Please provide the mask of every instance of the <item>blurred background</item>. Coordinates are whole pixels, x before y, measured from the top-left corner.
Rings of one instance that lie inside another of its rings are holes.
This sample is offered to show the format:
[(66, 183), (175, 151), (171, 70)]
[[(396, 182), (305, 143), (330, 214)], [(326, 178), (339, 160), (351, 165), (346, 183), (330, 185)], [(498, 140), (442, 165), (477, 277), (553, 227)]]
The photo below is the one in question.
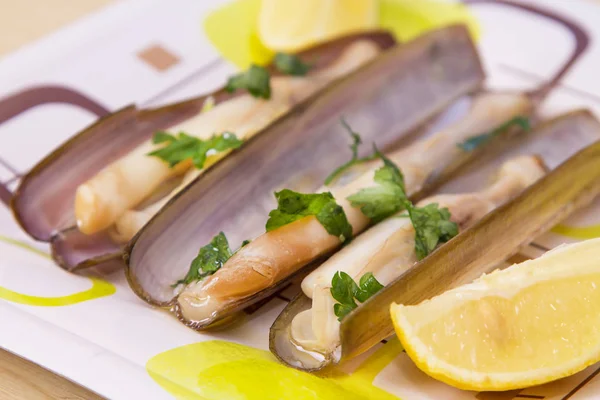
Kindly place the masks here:
[(73, 21), (117, 0), (86, 0), (82, 1), (74, 0), (21, 0), (17, 1), (5, 0), (0, 0), (0, 24), (1, 28), (0, 41), (0, 56), (4, 55), (19, 48), (23, 45), (56, 30)]

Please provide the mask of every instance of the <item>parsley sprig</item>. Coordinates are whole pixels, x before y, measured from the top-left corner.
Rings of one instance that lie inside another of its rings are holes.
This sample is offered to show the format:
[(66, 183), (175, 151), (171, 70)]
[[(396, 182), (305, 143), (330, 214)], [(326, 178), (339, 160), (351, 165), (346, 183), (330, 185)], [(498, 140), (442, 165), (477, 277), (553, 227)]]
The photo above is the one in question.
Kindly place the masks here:
[(281, 72), (285, 74), (296, 76), (304, 76), (309, 71), (311, 67), (309, 64), (305, 64), (298, 56), (292, 54), (280, 53), (276, 53), (274, 60), (274, 64), (277, 69)]
[(212, 238), (211, 242), (200, 249), (198, 254), (191, 264), (189, 271), (183, 279), (177, 281), (174, 286), (181, 284), (188, 284), (203, 279), (208, 276), (213, 274), (220, 269), (223, 265), (233, 254), (229, 246), (228, 241), (223, 232), (220, 232), (219, 234)]
[[(407, 211), (405, 216), (409, 217), (415, 231), (415, 250), (418, 260), (422, 259), (432, 252), (439, 244), (448, 241), (458, 233), (458, 225), (450, 220), (451, 215), (447, 208), (439, 208), (438, 204), (434, 203), (421, 207), (414, 206), (406, 195), (403, 176), (398, 167), (375, 148), (375, 154), (382, 159), (384, 166), (376, 170), (374, 179), (378, 186), (362, 189), (357, 193), (348, 197), (354, 207), (360, 207), (361, 211), (375, 222), (380, 221), (403, 209)], [(334, 313), (340, 320), (358, 306), (356, 301), (362, 303), (384, 287), (370, 272), (363, 275), (358, 284), (345, 272), (339, 271), (333, 277), (330, 291), (332, 296), (337, 302), (334, 306)]]
[(153, 144), (158, 144), (165, 143), (165, 146), (148, 154), (148, 155), (157, 157), (168, 163), (170, 168), (185, 160), (191, 159), (196, 168), (203, 169), (207, 156), (228, 150), (238, 148), (242, 145), (243, 141), (237, 138), (235, 134), (227, 132), (217, 135), (213, 135), (209, 140), (202, 140), (182, 132), (175, 136), (163, 131), (155, 133), (152, 140)]
[(358, 155), (358, 149), (362, 141), (360, 135), (351, 128), (344, 118), (341, 118), (340, 122), (352, 138), (352, 143), (350, 147), (352, 154), (352, 158), (347, 162), (339, 167), (330, 174), (325, 180), (325, 185), (329, 185), (339, 176), (344, 172), (353, 166), (361, 163), (373, 160), (377, 157), (376, 153), (370, 156), (359, 158)]
[(182, 279), (177, 281), (173, 286), (174, 287), (180, 284), (187, 284), (204, 279), (208, 276), (213, 274), (217, 271), (236, 253), (242, 248), (251, 242), (250, 240), (244, 240), (239, 248), (235, 253), (230, 249), (228, 241), (224, 233), (222, 232), (212, 238), (211, 242), (200, 249), (198, 254), (193, 260), (186, 276)]
[(458, 147), (465, 151), (472, 151), (486, 143), (493, 138), (501, 134), (507, 130), (515, 126), (519, 126), (524, 131), (529, 131), (531, 128), (529, 118), (522, 116), (518, 116), (505, 122), (496, 128), (489, 132), (484, 133), (471, 137), (463, 142), (458, 144)]
[(410, 219), (415, 231), (415, 250), (418, 260), (423, 259), (435, 249), (440, 244), (446, 242), (458, 234), (458, 225), (450, 220), (451, 214), (447, 208), (439, 208), (438, 203), (432, 203), (422, 207), (416, 207), (407, 201), (406, 207)]
[(333, 196), (330, 192), (311, 194), (298, 193), (288, 189), (283, 190), (275, 193), (278, 205), (277, 209), (271, 211), (266, 226), (267, 232), (271, 231), (307, 216), (315, 216), (329, 234), (339, 237), (340, 241), (344, 242), (352, 238), (352, 227), (348, 221), (345, 213), (342, 207), (337, 204)]
[(347, 198), (353, 207), (360, 207), (361, 211), (375, 223), (391, 216), (405, 208), (415, 230), (415, 251), (419, 260), (431, 253), (439, 244), (448, 241), (458, 233), (458, 225), (450, 220), (451, 215), (447, 208), (440, 208), (434, 203), (421, 207), (414, 206), (407, 196), (402, 173), (396, 165), (375, 148), (375, 154), (384, 161), (384, 166), (375, 171), (374, 181), (379, 185), (363, 189)]
[(371, 187), (365, 188), (347, 198), (353, 207), (359, 207), (365, 216), (370, 218), (373, 223), (377, 223), (386, 218), (404, 209), (407, 201), (407, 197), (404, 187), (404, 179), (402, 174), (397, 166), (374, 147), (375, 156), (379, 158), (383, 161), (384, 165), (375, 171), (374, 181), (378, 185)]
[(349, 274), (338, 270), (332, 279), (332, 284), (330, 291), (333, 298), (338, 302), (334, 306), (334, 312), (340, 322), (343, 317), (358, 306), (355, 299), (362, 303), (384, 287), (374, 276), (370, 271), (361, 277), (358, 286)]
[[(270, 74), (267, 68), (253, 64), (246, 70), (230, 77), (229, 76), (225, 89), (231, 93), (239, 89), (245, 89), (254, 97), (266, 99), (270, 99), (271, 95)], [(274, 60), (274, 66), (281, 72), (288, 75), (299, 76), (305, 75), (312, 66), (304, 63), (297, 56), (283, 53), (277, 53)]]
[(228, 79), (226, 86), (226, 90), (231, 93), (239, 89), (245, 89), (253, 96), (258, 98), (269, 99), (271, 96), (270, 75), (267, 69), (261, 66), (252, 64), (249, 69), (233, 76)]

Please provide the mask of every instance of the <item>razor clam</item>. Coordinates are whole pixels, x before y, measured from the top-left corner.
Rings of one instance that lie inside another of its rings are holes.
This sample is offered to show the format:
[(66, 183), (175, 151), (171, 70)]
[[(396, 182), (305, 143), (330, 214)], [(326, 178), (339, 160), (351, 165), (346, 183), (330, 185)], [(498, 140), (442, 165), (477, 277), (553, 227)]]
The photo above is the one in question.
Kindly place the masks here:
[[(331, 355), (324, 356), (316, 351), (309, 354), (301, 352), (291, 344), (289, 337), (288, 330), (292, 320), (296, 315), (310, 309), (312, 301), (301, 292), (282, 312), (271, 328), (270, 335), (270, 349), (283, 362), (301, 369), (312, 370), (318, 370), (331, 363)], [(550, 20), (561, 25), (569, 31), (574, 39), (574, 46), (570, 55), (553, 77), (539, 87), (527, 93), (532, 102), (536, 106), (544, 100), (547, 95), (556, 85), (585, 51), (589, 44), (589, 35), (577, 23), (543, 8), (502, 0), (465, 0), (470, 4), (485, 3), (518, 8)], [(473, 187), (474, 180), (468, 178), (459, 183), (453, 183), (450, 187), (462, 190)]]
[[(116, 235), (109, 235), (110, 231), (101, 231), (89, 236), (81, 233), (75, 223), (73, 199), (77, 188), (101, 171), (105, 166), (121, 158), (146, 141), (158, 130), (167, 128), (197, 115), (207, 103), (217, 105), (242, 95), (239, 91), (233, 94), (221, 89), (208, 95), (157, 109), (139, 110), (134, 106), (127, 107), (98, 121), (65, 143), (39, 163), (24, 177), (12, 200), (12, 210), (21, 227), (32, 237), (41, 241), (51, 242), (54, 258), (59, 265), (69, 270), (79, 267), (91, 266), (106, 260), (119, 260), (122, 255), (121, 244), (112, 240)], [(347, 36), (314, 47), (298, 54), (301, 59), (313, 66), (312, 71), (322, 71), (332, 64), (349, 46), (362, 41), (373, 43), (380, 49), (384, 50), (394, 46), (395, 41), (387, 32), (375, 31)], [(275, 75), (276, 71), (270, 66), (271, 72)]]
[[(312, 299), (312, 307), (297, 314), (289, 325), (290, 347), (292, 354), (295, 349), (298, 361), (293, 366), (304, 369), (316, 369), (324, 360), (340, 358), (336, 351), (339, 347), (339, 322), (334, 312), (335, 301), (330, 292), (332, 279), (338, 271), (343, 271), (357, 282), (366, 273), (372, 273), (377, 281), (383, 285), (388, 284), (417, 261), (415, 250), (415, 231), (410, 219), (397, 216), (388, 218), (369, 229), (318, 267), (304, 278), (301, 284), (303, 294)], [(437, 204), (440, 208), (445, 207), (450, 211), (451, 219), (462, 230), (471, 225), (490, 211), (513, 198), (545, 174), (544, 166), (536, 156), (519, 156), (504, 163), (498, 172), (499, 178), (490, 186), (477, 192), (467, 193), (434, 195), (419, 202), (419, 208), (428, 204)]]
[[(341, 245), (339, 237), (332, 235), (314, 218), (303, 218), (288, 225), (263, 234), (238, 251), (215, 273), (178, 291), (177, 307), (178, 315), (183, 319), (194, 321), (194, 327), (210, 322), (229, 303), (241, 302), (247, 295), (265, 290), (310, 263), (316, 258), (330, 253)], [(386, 155), (402, 169), (407, 194), (414, 197), (418, 193), (425, 193), (440, 180), (438, 171), (452, 172), (452, 167), (465, 161), (464, 152), (456, 145), (474, 137), (479, 137), (479, 132), (488, 132), (519, 115), (527, 115), (533, 106), (525, 95), (484, 92), (475, 96), (467, 116), (428, 138)], [(379, 160), (370, 169), (344, 185), (331, 188), (331, 192), (339, 205), (343, 208), (355, 236), (360, 233), (371, 223), (358, 207), (351, 205), (347, 198), (362, 189), (373, 186), (374, 171), (383, 165)], [(326, 186), (316, 192), (327, 191)]]
[[(381, 52), (377, 45), (369, 41), (360, 40), (349, 45), (336, 61), (321, 70), (312, 70), (304, 76), (285, 75), (271, 77), (268, 83), (268, 99), (247, 93), (203, 111), (193, 118), (168, 129), (174, 133), (182, 132), (208, 142), (218, 132), (223, 133), (222, 140), (229, 143), (220, 151), (208, 150), (200, 168), (194, 166), (194, 157), (186, 146), (187, 140), (173, 138), (176, 143), (166, 147), (163, 140), (171, 141), (163, 135), (160, 143), (150, 140), (145, 142), (121, 159), (108, 165), (101, 171), (78, 187), (75, 194), (75, 214), (79, 230), (86, 234), (93, 234), (108, 228), (117, 223), (120, 230), (114, 237), (127, 241), (132, 237), (125, 237), (126, 231), (120, 228), (130, 219), (119, 221), (126, 212), (138, 206), (163, 184), (187, 172), (182, 184), (171, 192), (175, 195), (202, 173), (213, 163), (226, 156), (233, 146), (239, 147), (237, 141), (246, 141), (278, 118), (309, 98), (325, 86), (374, 59)], [(162, 158), (148, 156), (162, 151), (181, 156), (188, 155), (183, 159), (167, 162)]]
[(576, 209), (590, 202), (600, 191), (600, 124), (588, 111), (577, 111), (549, 121), (530, 134), (513, 140), (512, 146), (505, 145), (499, 157), (478, 159), (455, 180), (442, 187), (442, 191), (451, 191), (458, 187), (469, 190), (509, 157), (533, 153), (540, 155), (551, 172), (511, 202), (493, 211), (472, 227), (463, 232), (406, 271), (394, 281), (342, 319), (340, 328), (341, 346), (334, 357), (327, 358), (318, 354), (308, 357), (290, 342), (289, 329), (295, 316), (311, 307), (311, 301), (302, 293), (288, 305), (273, 324), (270, 334), (270, 348), (279, 359), (292, 366), (303, 369), (316, 370), (360, 354), (394, 332), (388, 310), (391, 303), (416, 304), (455, 286), (465, 283), (492, 269)]
[[(288, 115), (263, 134), (253, 139), (242, 152), (233, 155), (208, 172), (203, 179), (179, 195), (150, 222), (129, 246), (126, 272), (130, 285), (139, 296), (153, 305), (172, 306), (178, 297), (171, 286), (185, 274), (200, 245), (209, 241), (220, 229), (226, 232), (232, 244), (239, 244), (244, 239), (255, 236), (263, 230), (266, 214), (273, 204), (271, 191), (285, 187), (306, 192), (318, 189), (326, 175), (347, 159), (339, 149), (345, 147), (346, 137), (336, 118), (343, 114), (355, 129), (363, 134), (363, 141), (375, 141), (383, 148), (399, 139), (398, 132), (405, 132), (421, 122), (423, 113), (431, 114), (444, 104), (435, 100), (441, 90), (458, 94), (454, 83), (480, 73), (479, 62), (467, 33), (462, 27), (452, 27), (431, 33), (386, 54), (351, 77), (337, 84), (300, 113)], [(469, 157), (453, 145), (457, 137), (443, 135), (427, 143), (435, 150), (446, 149), (438, 164), (421, 183), (428, 189), (444, 175), (439, 170), (456, 168), (460, 164), (457, 159)], [(183, 321), (194, 328), (201, 329), (231, 313), (247, 306), (269, 294), (285, 283), (288, 277), (239, 301), (230, 302), (203, 322), (186, 320), (179, 307), (172, 308)], [(482, 122), (468, 117), (463, 123), (478, 133), (499, 122), (486, 120)], [(531, 105), (527, 102), (521, 110), (520, 103), (524, 95), (498, 95), (502, 99), (517, 100), (519, 110), (528, 113)], [(468, 129), (460, 129), (455, 134), (469, 136)], [(417, 101), (420, 96), (427, 99), (425, 105)], [(480, 93), (482, 99), (488, 95), (495, 98), (495, 94)], [(470, 85), (477, 87), (480, 83), (472, 81)], [(357, 92), (362, 93), (360, 97), (350, 95)], [(406, 65), (412, 68), (397, 68)]]

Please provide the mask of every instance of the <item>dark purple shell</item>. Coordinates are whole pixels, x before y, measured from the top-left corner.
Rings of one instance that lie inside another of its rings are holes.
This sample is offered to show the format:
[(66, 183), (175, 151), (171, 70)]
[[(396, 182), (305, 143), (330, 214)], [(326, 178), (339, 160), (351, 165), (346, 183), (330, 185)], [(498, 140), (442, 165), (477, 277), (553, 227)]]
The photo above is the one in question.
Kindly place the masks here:
[[(504, 162), (520, 155), (538, 155), (550, 170), (554, 170), (583, 149), (600, 140), (600, 123), (588, 111), (578, 110), (543, 123), (532, 132), (500, 141), (493, 145), (494, 150), (474, 159), (447, 183), (439, 188), (440, 192), (455, 193), (481, 190)], [(457, 263), (453, 266), (457, 276), (463, 274), (460, 282), (452, 281), (452, 274), (446, 274), (445, 279), (440, 277), (432, 278), (435, 274), (431, 273), (417, 285), (403, 282), (400, 290), (394, 290), (392, 286), (401, 284), (402, 276), (379, 292), (343, 319), (341, 329), (343, 352), (344, 356), (363, 351), (394, 332), (390, 320), (389, 307), (392, 301), (401, 304), (415, 304), (460, 284), (469, 282), (494, 268), (502, 261), (519, 250), (519, 246), (529, 243), (523, 241), (506, 247), (498, 254), (489, 255), (492, 248), (489, 244), (470, 246), (472, 251), (477, 248), (477, 254), (466, 255), (466, 250), (455, 249), (453, 254), (460, 254), (459, 258), (469, 259), (471, 263)], [(314, 372), (336, 362), (329, 354), (322, 360), (304, 357), (290, 341), (289, 330), (292, 321), (297, 314), (311, 307), (312, 301), (301, 292), (281, 312), (270, 329), (270, 349), (279, 360), (292, 367)], [(426, 263), (442, 251), (449, 253), (471, 231), (477, 229), (483, 237), (486, 230), (481, 220), (477, 225), (465, 231), (424, 259), (421, 264)], [(511, 221), (512, 207), (509, 203), (490, 214), (485, 219), (493, 218), (497, 221)], [(499, 234), (495, 239), (496, 247), (501, 247), (513, 239), (515, 235), (508, 235), (504, 238)], [(532, 214), (537, 214), (543, 219), (557, 221), (555, 217), (534, 208)], [(565, 204), (562, 211), (554, 211), (565, 215), (581, 204)], [(442, 270), (448, 266), (447, 258), (445, 262), (429, 263), (433, 269), (437, 268)], [(553, 226), (548, 224), (531, 236), (529, 240)], [(479, 235), (470, 233), (472, 243), (478, 243)], [(460, 270), (473, 268), (470, 274)], [(600, 192), (599, 185), (595, 185), (595, 193)], [(600, 144), (596, 144), (596, 152), (600, 152)], [(533, 185), (526, 193), (534, 190), (537, 185)], [(518, 232), (514, 227), (506, 231)], [(531, 230), (531, 225), (524, 228)], [(410, 275), (410, 270), (404, 275)]]
[[(112, 242), (105, 232), (89, 236), (83, 234), (76, 229), (73, 204), (75, 192), (78, 186), (92, 177), (109, 164), (117, 160), (151, 137), (154, 132), (167, 128), (193, 116), (200, 111), (207, 97), (213, 96), (216, 104), (240, 94), (229, 94), (223, 88), (212, 93), (175, 104), (154, 109), (140, 110), (133, 106), (129, 106), (99, 120), (63, 144), (35, 166), (22, 180), (12, 199), (11, 206), (16, 219), (24, 230), (35, 239), (51, 243), (54, 259), (62, 267), (69, 270), (94, 265), (105, 260), (120, 257), (121, 248)], [(395, 39), (384, 30), (351, 35), (324, 43), (299, 53), (299, 57), (306, 62), (310, 62), (314, 69), (323, 68), (336, 59), (348, 45), (358, 40), (365, 39), (373, 41), (382, 49), (387, 49), (395, 45)]]
[[(362, 136), (364, 154), (372, 152), (369, 144), (375, 142), (380, 149), (391, 149), (417, 128), (445, 108), (456, 99), (482, 87), (484, 76), (477, 52), (465, 28), (454, 26), (429, 33), (411, 42), (387, 52), (365, 67), (332, 85), (327, 90), (277, 121), (246, 144), (242, 150), (233, 153), (209, 170), (162, 209), (128, 245), (127, 254), (128, 265), (126, 272), (131, 286), (138, 295), (153, 305), (167, 305), (173, 300), (172, 284), (186, 273), (199, 248), (220, 231), (224, 231), (234, 248), (245, 239), (252, 238), (263, 232), (267, 214), (274, 205), (273, 192), (284, 188), (305, 192), (313, 191), (319, 188), (328, 174), (349, 159), (348, 136), (339, 122), (342, 115)], [(259, 301), (268, 290), (248, 301)]]

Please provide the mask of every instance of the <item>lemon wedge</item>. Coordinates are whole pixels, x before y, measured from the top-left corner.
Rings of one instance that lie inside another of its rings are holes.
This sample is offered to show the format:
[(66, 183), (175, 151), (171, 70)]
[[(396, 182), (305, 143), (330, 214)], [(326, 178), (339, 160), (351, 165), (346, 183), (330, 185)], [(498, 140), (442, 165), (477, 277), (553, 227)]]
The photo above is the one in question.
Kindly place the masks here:
[(472, 283), (457, 288), (415, 306), (391, 305), (391, 315), (397, 334), (407, 353), (420, 369), (432, 377), (462, 389), (482, 391), (509, 390), (541, 384), (571, 375), (600, 360), (600, 238), (561, 246), (534, 260), (530, 260), (484, 276)]
[(287, 52), (294, 52), (322, 41), (353, 32), (375, 28), (378, 24), (378, 5), (376, 0), (306, 0), (300, 1), (278, 0), (262, 0), (258, 23), (258, 30), (259, 38), (265, 46), (273, 50)]

